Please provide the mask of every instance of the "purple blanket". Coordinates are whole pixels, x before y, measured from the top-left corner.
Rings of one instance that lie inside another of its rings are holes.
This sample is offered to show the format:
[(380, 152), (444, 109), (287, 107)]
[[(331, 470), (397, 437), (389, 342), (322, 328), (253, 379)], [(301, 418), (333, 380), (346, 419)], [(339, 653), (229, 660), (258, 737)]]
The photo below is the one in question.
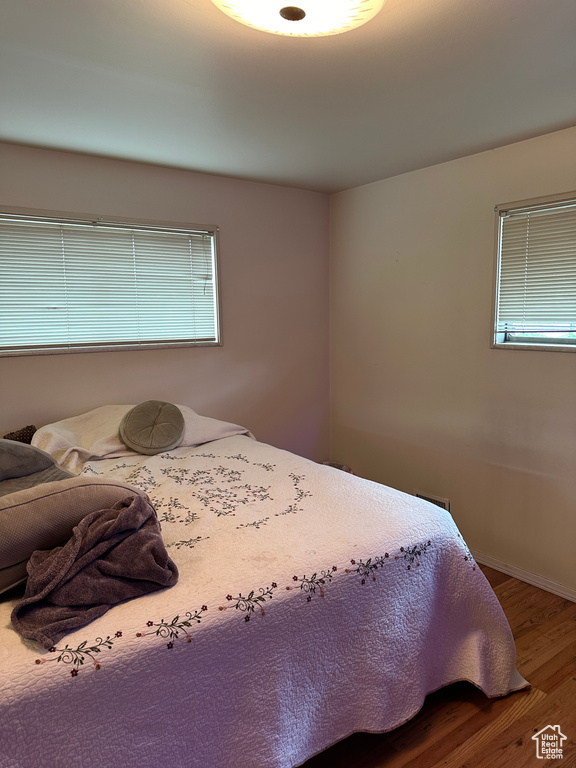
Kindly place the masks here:
[(178, 572), (175, 564), (169, 557), (163, 542), (155, 510), (144, 496), (134, 495), (127, 498), (112, 507), (89, 514), (75, 527), (71, 538), (64, 546), (48, 551), (34, 551), (27, 567), (29, 576), (24, 597), (14, 608), (11, 617), (13, 626), (21, 636), (41, 642), (46, 648), (52, 647), (66, 634), (101, 616), (115, 604), (174, 585), (178, 579)]

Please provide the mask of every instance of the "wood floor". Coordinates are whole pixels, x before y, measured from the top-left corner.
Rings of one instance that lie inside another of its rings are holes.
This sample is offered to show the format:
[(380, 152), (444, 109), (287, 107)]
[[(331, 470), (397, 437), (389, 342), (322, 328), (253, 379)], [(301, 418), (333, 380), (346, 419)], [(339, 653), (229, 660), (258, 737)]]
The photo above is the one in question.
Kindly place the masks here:
[[(469, 683), (457, 683), (428, 696), (420, 713), (404, 726), (384, 735), (355, 734), (305, 763), (302, 768), (521, 768), (554, 764), (560, 768), (576, 768), (576, 604), (487, 567), (482, 566), (508, 618), (516, 641), (518, 670), (532, 684), (531, 689), (515, 693), (500, 699), (490, 700)], [(532, 735), (549, 724), (559, 726), (567, 739), (563, 745), (563, 759), (538, 760)]]

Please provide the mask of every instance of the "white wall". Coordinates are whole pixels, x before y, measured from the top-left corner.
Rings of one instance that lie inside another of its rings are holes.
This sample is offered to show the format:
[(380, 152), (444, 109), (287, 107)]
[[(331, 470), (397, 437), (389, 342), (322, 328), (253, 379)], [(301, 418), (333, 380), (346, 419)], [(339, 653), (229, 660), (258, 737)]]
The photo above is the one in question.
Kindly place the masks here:
[(321, 194), (146, 165), (4, 144), (0, 146), (0, 205), (196, 223), (220, 226), (220, 257), (223, 347), (0, 358), (0, 434), (34, 422), (37, 426), (108, 403), (129, 403), (154, 398), (187, 404), (201, 413), (248, 426), (259, 439), (316, 459), (328, 458), (328, 197)]
[(453, 515), (470, 546), (490, 557), (576, 591), (576, 353), (491, 349), (494, 231), (494, 204), (576, 190), (576, 129), (569, 129), (340, 193), (332, 198), (331, 325), (331, 377), (332, 459), (348, 463), (359, 474), (413, 493), (414, 489), (451, 499)]

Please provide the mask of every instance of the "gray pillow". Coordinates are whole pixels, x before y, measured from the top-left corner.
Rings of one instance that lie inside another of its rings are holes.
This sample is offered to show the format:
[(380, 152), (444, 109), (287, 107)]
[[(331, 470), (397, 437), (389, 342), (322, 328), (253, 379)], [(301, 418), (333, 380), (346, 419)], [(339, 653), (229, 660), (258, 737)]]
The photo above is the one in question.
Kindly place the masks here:
[(120, 438), (128, 448), (142, 454), (152, 455), (173, 449), (181, 444), (185, 430), (184, 416), (177, 406), (163, 401), (149, 400), (136, 406), (126, 413), (120, 424), (119, 430)]
[(0, 439), (0, 481), (27, 476), (48, 469), (56, 464), (55, 459), (46, 452), (27, 444), (7, 439)]
[(21, 477), (5, 480), (0, 482), (0, 497), (41, 484), (74, 477), (75, 475), (65, 470), (56, 463), (45, 470)]
[(130, 485), (98, 478), (74, 477), (54, 482), (49, 482), (2, 496), (0, 500), (0, 594), (27, 578), (26, 564), (34, 550), (48, 550), (65, 543), (70, 538), (73, 529), (88, 513), (110, 508), (117, 502), (141, 493)]

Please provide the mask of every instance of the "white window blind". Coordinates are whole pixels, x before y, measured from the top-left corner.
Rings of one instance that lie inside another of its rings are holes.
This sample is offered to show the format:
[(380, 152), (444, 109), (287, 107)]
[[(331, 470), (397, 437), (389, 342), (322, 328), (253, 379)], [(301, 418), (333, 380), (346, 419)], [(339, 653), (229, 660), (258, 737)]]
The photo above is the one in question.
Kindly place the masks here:
[(100, 221), (63, 220), (47, 217), (0, 214), (0, 354), (105, 349), (194, 344), (217, 344), (219, 340), (215, 242), (215, 232)]
[(495, 338), (496, 345), (523, 344), (533, 346), (554, 345), (568, 348), (576, 344), (576, 198), (514, 208), (499, 210), (499, 235)]

